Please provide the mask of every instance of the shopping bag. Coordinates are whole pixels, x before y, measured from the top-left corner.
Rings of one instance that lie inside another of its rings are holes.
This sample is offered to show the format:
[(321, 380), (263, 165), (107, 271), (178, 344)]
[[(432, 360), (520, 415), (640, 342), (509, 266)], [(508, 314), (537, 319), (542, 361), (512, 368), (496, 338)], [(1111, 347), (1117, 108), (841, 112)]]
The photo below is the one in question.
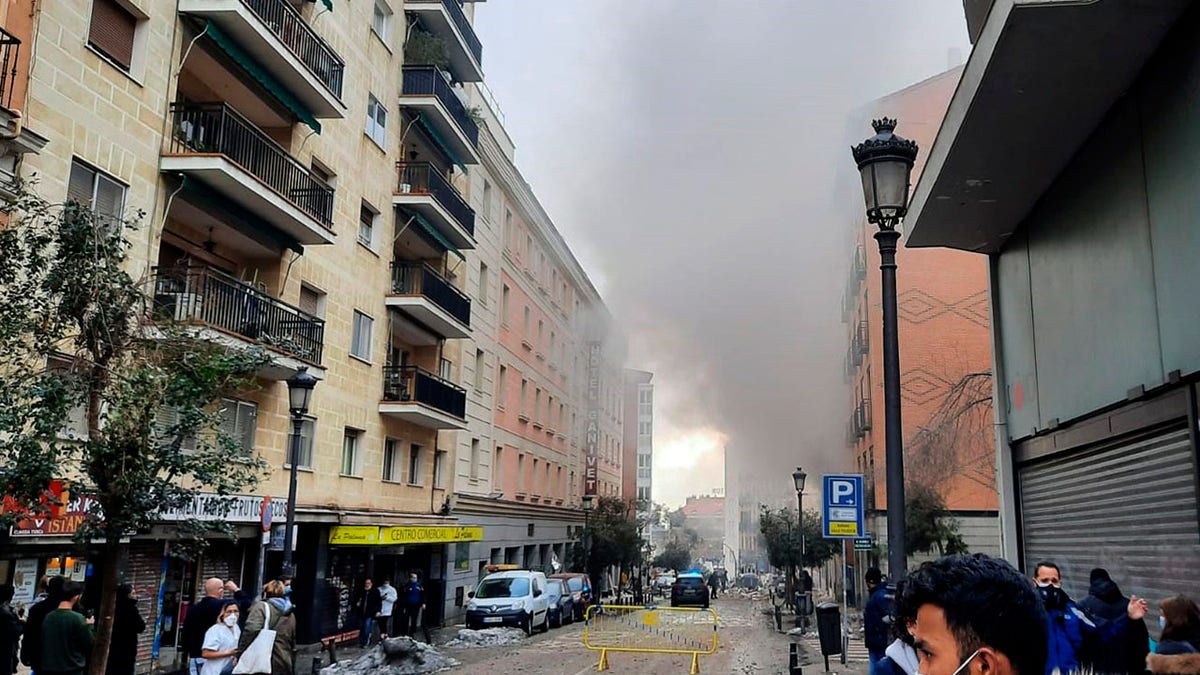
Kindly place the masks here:
[(270, 607), (269, 603), (264, 603), (264, 627), (241, 655), (233, 671), (234, 675), (270, 674), (272, 670), (272, 656), (276, 635), (276, 631), (270, 628)]

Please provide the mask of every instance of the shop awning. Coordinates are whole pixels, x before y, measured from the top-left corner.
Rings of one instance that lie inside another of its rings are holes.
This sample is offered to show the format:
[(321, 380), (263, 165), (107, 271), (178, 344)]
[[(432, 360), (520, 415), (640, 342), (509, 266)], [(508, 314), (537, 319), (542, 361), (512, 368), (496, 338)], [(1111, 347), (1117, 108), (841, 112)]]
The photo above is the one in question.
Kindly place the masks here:
[(468, 173), (468, 169), (464, 164), (450, 148), (447, 143), (436, 130), (433, 125), (426, 120), (423, 114), (418, 113), (417, 119), (421, 126), (434, 142), (451, 161), (462, 170), (464, 174)]
[(320, 134), (321, 126), (309, 109), (292, 95), (290, 91), (285, 87), (257, 61), (243, 50), (237, 42), (226, 34), (210, 19), (206, 25), (206, 32), (217, 45), (304, 123)]
[(461, 260), (465, 261), (465, 257), (455, 245), (451, 242), (420, 214), (416, 212), (411, 212), (417, 225), (428, 237)]

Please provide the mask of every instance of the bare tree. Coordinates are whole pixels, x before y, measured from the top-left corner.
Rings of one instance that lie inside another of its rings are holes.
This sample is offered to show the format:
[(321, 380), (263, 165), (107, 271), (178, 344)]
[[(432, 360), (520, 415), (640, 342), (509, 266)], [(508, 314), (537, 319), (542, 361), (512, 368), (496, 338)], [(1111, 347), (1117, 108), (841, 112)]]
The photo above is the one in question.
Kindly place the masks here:
[(907, 477), (911, 482), (930, 487), (945, 485), (948, 477), (961, 476), (989, 489), (995, 489), (993, 462), (994, 437), (992, 431), (992, 374), (989, 370), (965, 373), (953, 383), (926, 424), (909, 439), (905, 460)]

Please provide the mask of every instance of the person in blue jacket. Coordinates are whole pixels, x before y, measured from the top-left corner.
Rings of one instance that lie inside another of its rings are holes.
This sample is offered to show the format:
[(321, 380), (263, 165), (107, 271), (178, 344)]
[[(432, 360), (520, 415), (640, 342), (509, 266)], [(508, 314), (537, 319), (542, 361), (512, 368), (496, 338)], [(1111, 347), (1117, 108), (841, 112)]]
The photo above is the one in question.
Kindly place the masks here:
[(870, 595), (863, 612), (864, 632), (864, 642), (869, 654), (870, 668), (871, 675), (875, 675), (877, 663), (883, 658), (890, 641), (890, 609), (882, 574), (877, 567), (869, 567), (865, 573), (865, 581)]
[(1056, 672), (1064, 674), (1074, 673), (1080, 670), (1079, 656), (1085, 635), (1093, 636), (1100, 641), (1119, 640), (1129, 624), (1128, 620), (1141, 621), (1148, 611), (1147, 603), (1135, 595), (1131, 596), (1125, 615), (1100, 626), (1075, 604), (1061, 587), (1061, 575), (1057, 565), (1049, 561), (1043, 561), (1036, 564), (1034, 578), (1045, 609), (1048, 621), (1048, 648), (1045, 675), (1051, 675)]

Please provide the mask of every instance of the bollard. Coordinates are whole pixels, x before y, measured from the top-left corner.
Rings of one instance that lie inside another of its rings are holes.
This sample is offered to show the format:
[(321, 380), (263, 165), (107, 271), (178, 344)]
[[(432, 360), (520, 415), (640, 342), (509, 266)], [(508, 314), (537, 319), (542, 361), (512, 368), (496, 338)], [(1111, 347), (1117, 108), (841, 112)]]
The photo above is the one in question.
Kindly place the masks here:
[(799, 653), (799, 645), (794, 642), (790, 643), (789, 668), (789, 675), (802, 675), (802, 668), (800, 664)]
[(336, 640), (332, 638), (327, 641), (327, 646), (329, 653), (330, 665), (337, 664)]
[(319, 675), (322, 665), (322, 657), (318, 656), (312, 657), (312, 675)]

